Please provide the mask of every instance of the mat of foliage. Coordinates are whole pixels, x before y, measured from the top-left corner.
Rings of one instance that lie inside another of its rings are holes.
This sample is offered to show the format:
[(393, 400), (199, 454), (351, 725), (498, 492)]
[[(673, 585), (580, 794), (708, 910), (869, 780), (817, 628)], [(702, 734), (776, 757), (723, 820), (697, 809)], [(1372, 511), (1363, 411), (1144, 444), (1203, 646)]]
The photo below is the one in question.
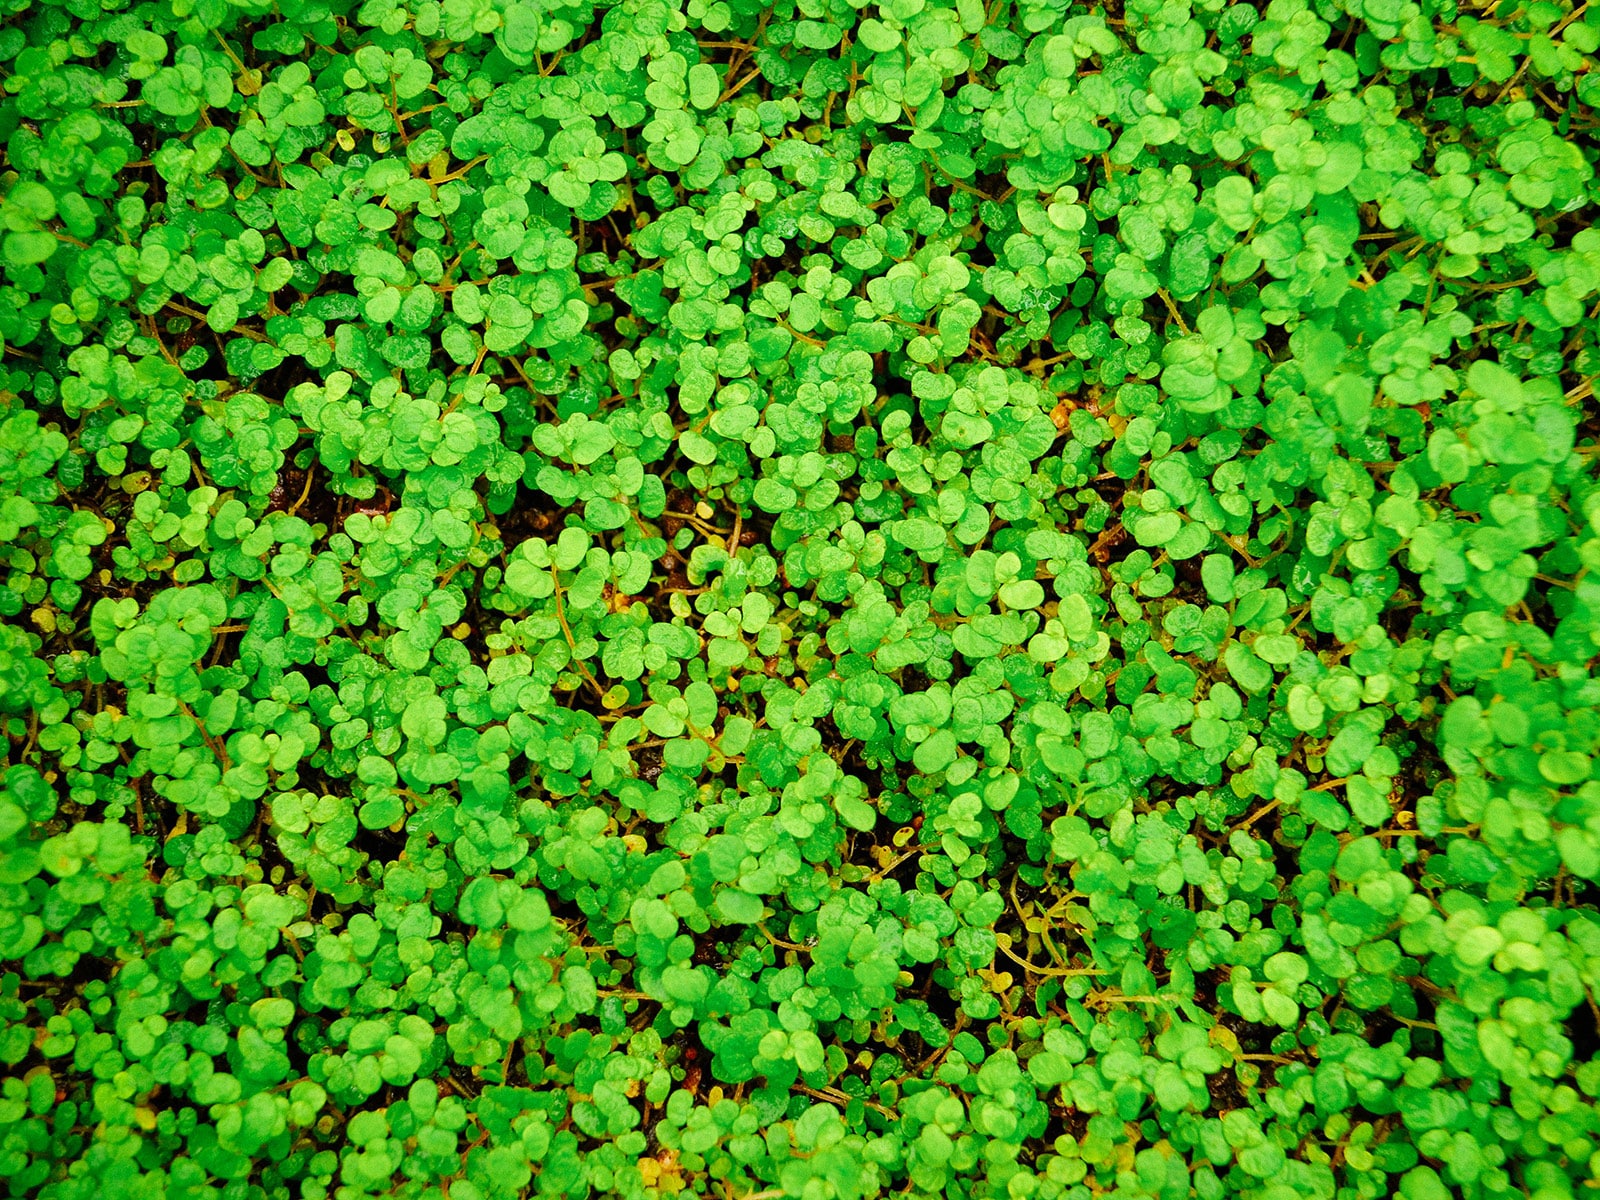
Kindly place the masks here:
[(586, 1197), (1357, 1200), (1593, 1196), (1599, 1160), (1600, 484), (1595, 406), (1600, 8), (1539, 0), (1459, 7), (1450, 0), (1135, 0), (1091, 10), (1079, 0), (620, 0), (5, 0), (0, 29), (0, 727), (0, 1173), (11, 1196), (59, 1200), (479, 1200)]

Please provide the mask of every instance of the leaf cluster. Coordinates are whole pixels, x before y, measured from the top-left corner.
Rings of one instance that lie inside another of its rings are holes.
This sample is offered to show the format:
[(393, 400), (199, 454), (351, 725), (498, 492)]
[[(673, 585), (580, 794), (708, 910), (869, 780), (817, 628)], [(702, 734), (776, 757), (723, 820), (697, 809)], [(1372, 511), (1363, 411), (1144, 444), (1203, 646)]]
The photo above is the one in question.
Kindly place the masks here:
[(1599, 10), (1567, 0), (1462, 7), (1453, 0), (781, 0), (4, 0), (0, 65), (0, 1178), (10, 1197), (265, 1200), (939, 1196), (1015, 1200), (1558, 1199), (1586, 1194), (1600, 1172), (1600, 589), (1600, 437), (1593, 397), (1600, 327)]

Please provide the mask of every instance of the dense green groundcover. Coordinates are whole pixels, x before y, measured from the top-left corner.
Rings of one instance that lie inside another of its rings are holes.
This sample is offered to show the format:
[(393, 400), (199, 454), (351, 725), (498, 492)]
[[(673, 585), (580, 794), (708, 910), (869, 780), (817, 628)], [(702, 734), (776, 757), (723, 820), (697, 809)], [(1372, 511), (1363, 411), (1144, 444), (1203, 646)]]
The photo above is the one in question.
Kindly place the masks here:
[(1590, 383), (1600, 368), (1599, 5), (1478, 0), (953, 0), (0, 0), (0, 726), (0, 1175), (11, 1196), (59, 1200), (500, 1200), (544, 1198), (1310, 1200), (1595, 1197), (1600, 1181), (1600, 420)]

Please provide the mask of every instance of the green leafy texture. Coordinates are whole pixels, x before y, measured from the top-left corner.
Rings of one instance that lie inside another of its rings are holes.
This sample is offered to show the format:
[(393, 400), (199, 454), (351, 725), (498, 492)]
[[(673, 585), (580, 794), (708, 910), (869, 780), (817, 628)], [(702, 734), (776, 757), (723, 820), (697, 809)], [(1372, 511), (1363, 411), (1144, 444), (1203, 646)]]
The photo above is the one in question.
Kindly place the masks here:
[(9, 1197), (262, 1200), (943, 1196), (1016, 1200), (1580, 1197), (1600, 1172), (1595, 1002), (1600, 986), (1600, 492), (1596, 475), (1598, 10), (1585, 5), (1142, 0), (1101, 10), (1063, 0), (756, 4), (745, 0), (12, 3), (0, 25), (0, 723), (0, 1179)]

